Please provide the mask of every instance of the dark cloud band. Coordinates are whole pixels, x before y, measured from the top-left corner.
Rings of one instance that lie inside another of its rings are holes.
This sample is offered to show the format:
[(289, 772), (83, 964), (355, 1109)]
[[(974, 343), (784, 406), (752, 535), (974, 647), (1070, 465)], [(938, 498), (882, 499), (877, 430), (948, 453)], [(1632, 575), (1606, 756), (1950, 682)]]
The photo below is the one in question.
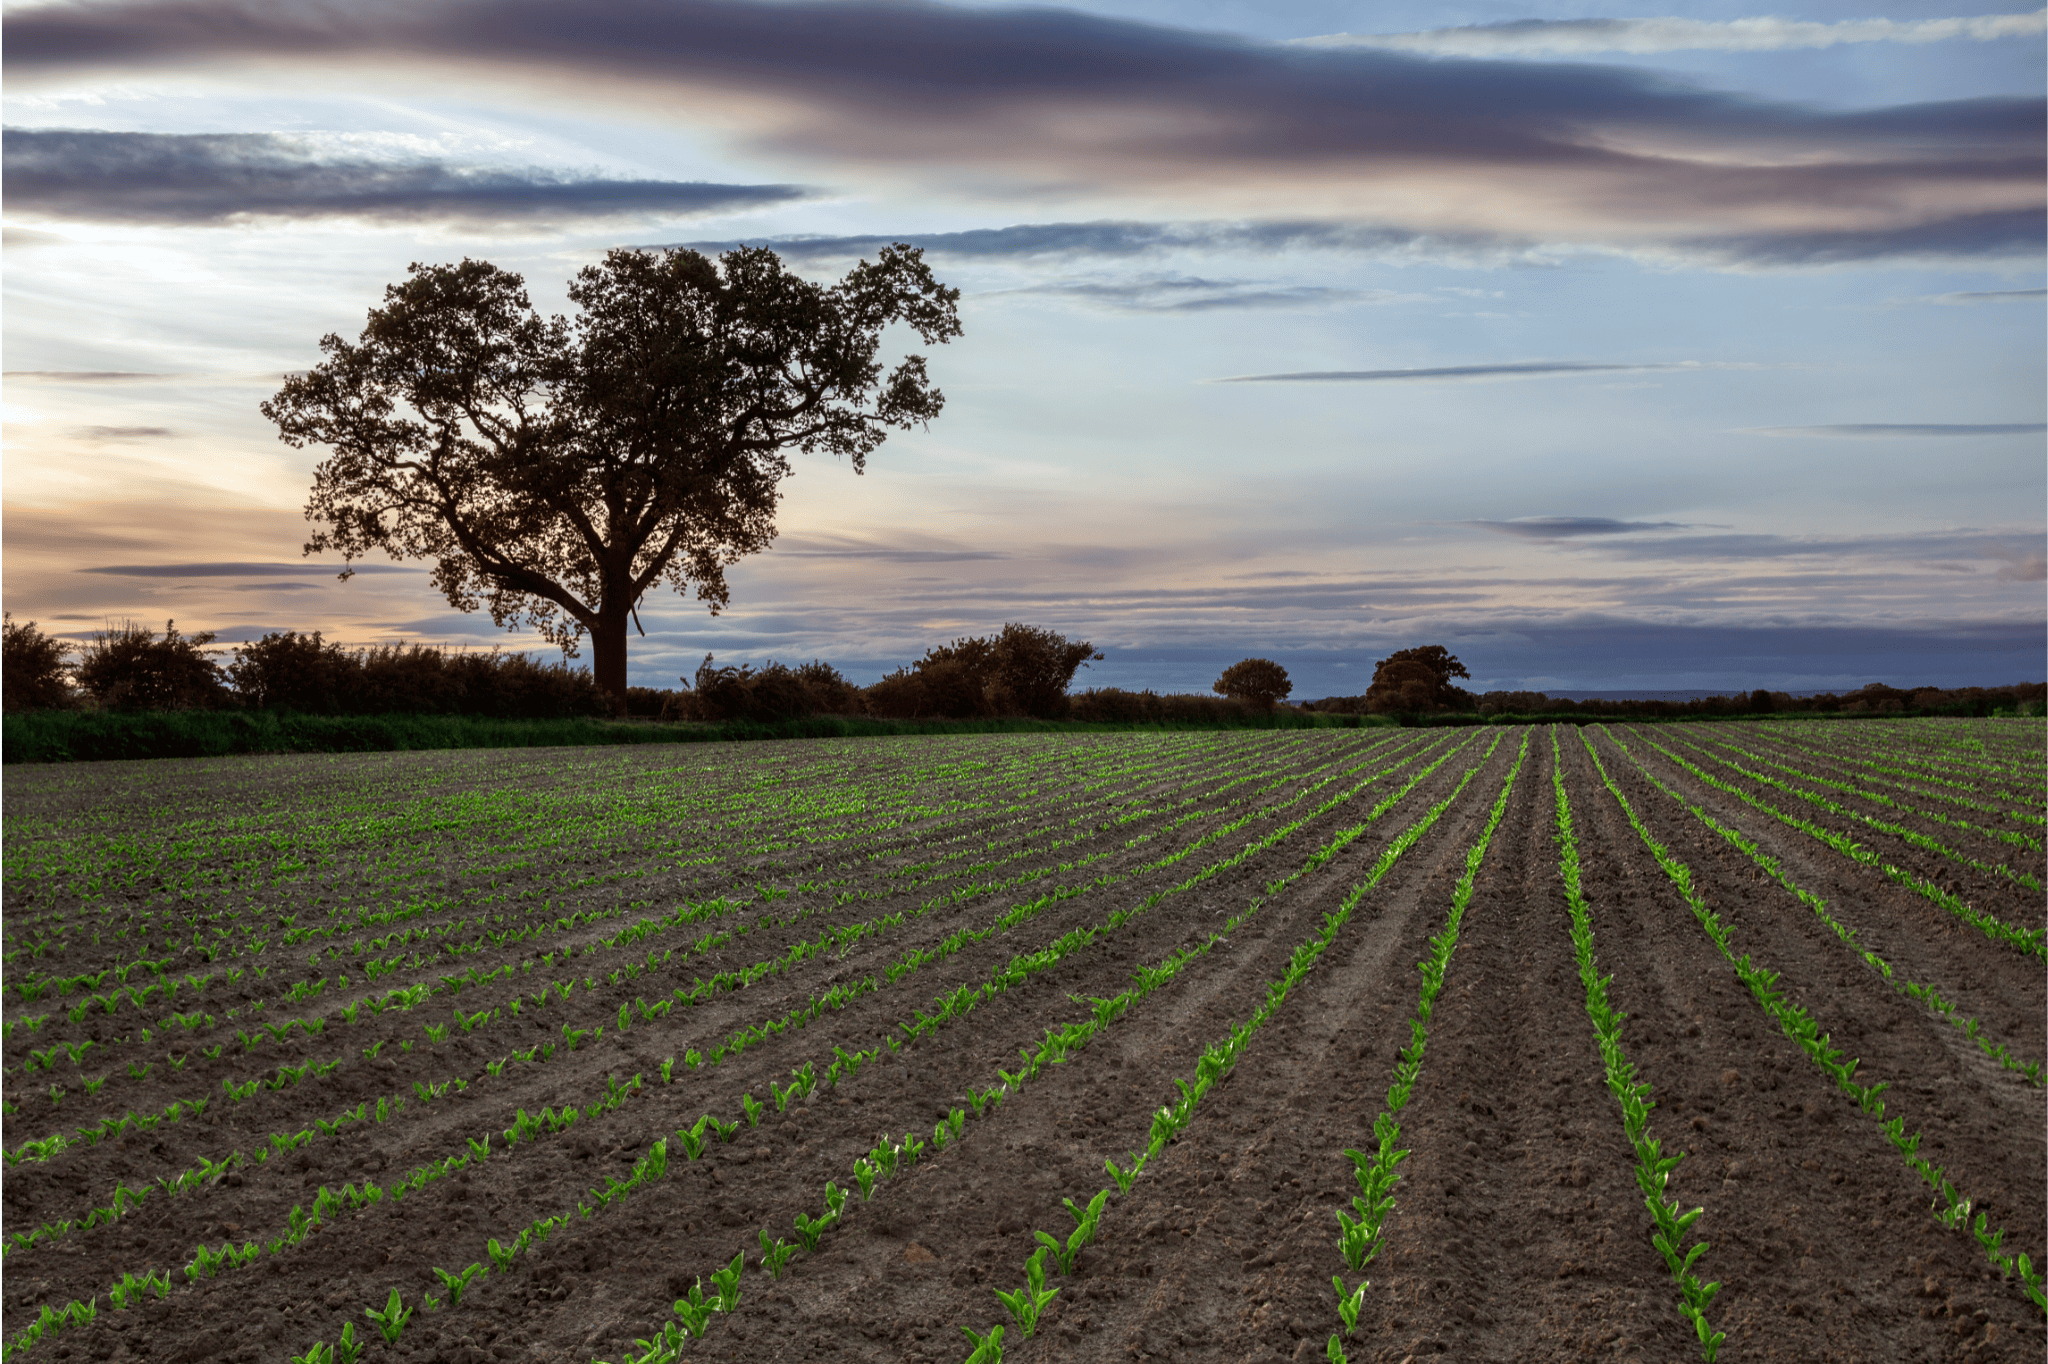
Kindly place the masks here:
[(791, 185), (744, 185), (561, 177), (543, 171), (463, 168), (430, 161), (397, 164), (318, 159), (284, 138), (266, 134), (165, 135), (123, 132), (7, 129), (4, 135), (4, 193), (9, 212), (56, 219), (165, 224), (213, 224), (254, 216), (297, 218), (342, 216), (406, 220), (441, 219), (529, 223), (649, 213), (685, 215), (763, 206), (803, 197), (805, 190)]
[[(258, 577), (294, 575), (333, 575), (340, 570), (333, 564), (245, 562), (231, 562), (108, 565), (77, 570), (84, 573), (123, 576), (166, 578)], [(359, 574), (419, 573), (425, 571), (396, 565), (357, 564), (353, 571)]]
[(1749, 428), (1747, 434), (1781, 437), (1812, 437), (1846, 439), (1935, 438), (2040, 434), (2048, 431), (2048, 423), (2029, 423), (1941, 424), (1865, 423)]
[[(235, 61), (418, 70), (663, 107), (716, 109), (757, 146), (834, 162), (902, 166), (1041, 189), (1137, 191), (1220, 204), (1302, 203), (1332, 221), (1384, 214), (1396, 230), (1517, 234), (1674, 249), (1741, 262), (1796, 264), (1907, 254), (2012, 256), (2041, 250), (2044, 100), (1987, 98), (1843, 113), (1722, 94), (1635, 70), (1556, 63), (1435, 59), (1379, 50), (1324, 50), (1244, 40), (1051, 9), (953, 7), (868, 0), (582, 0), (467, 0), (254, 6), (235, 0), (111, 0), (39, 6), (8, 16), (4, 70), (16, 82), (88, 69), (179, 68)], [(428, 192), (505, 195), (515, 214), (534, 197), (577, 200), (570, 188), (466, 184), (426, 186)]]
[(1518, 363), (1391, 370), (1293, 372), (1229, 377), (1210, 382), (1226, 383), (1333, 382), (1384, 382), (1561, 376), (1623, 371), (1655, 371), (1700, 368), (1704, 366), (1660, 363), (1637, 364), (1559, 362)]

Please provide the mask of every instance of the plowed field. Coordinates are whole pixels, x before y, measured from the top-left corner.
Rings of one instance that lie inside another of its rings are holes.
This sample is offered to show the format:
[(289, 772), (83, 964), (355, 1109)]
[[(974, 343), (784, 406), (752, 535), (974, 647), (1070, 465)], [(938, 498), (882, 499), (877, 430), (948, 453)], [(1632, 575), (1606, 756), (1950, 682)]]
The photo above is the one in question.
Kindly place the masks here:
[(276, 757), (7, 769), (5, 785), (4, 1324), (8, 1360), (331, 1361), (1062, 1360), (2041, 1360), (2047, 1152), (2043, 725), (1919, 720), (1839, 724), (998, 736), (692, 747)]

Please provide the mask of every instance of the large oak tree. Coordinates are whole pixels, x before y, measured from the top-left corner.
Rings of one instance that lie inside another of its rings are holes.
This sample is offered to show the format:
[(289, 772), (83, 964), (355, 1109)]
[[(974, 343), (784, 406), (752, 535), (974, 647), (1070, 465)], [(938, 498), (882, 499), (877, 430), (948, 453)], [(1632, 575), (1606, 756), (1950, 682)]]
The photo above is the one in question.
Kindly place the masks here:
[(544, 318), (531, 307), (521, 277), (483, 261), (411, 266), (408, 280), (389, 287), (357, 343), (326, 335), (321, 365), (289, 379), (261, 408), (290, 446), (328, 446), (304, 511), (316, 528), (305, 552), (339, 551), (347, 564), (377, 548), (396, 558), (434, 559), (434, 583), (460, 611), (486, 606), (500, 627), (528, 624), (569, 653), (589, 633), (597, 682), (624, 702), (629, 618), (649, 588), (692, 584), (714, 614), (729, 601), (725, 567), (769, 545), (790, 449), (846, 456), (857, 474), (890, 431), (928, 424), (944, 404), (921, 355), (909, 354), (887, 373), (877, 358), (886, 327), (902, 322), (929, 345), (960, 335), (956, 291), (937, 283), (917, 249), (897, 244), (827, 288), (786, 271), (772, 250), (742, 247), (711, 260), (693, 250), (613, 250), (569, 285), (579, 316)]

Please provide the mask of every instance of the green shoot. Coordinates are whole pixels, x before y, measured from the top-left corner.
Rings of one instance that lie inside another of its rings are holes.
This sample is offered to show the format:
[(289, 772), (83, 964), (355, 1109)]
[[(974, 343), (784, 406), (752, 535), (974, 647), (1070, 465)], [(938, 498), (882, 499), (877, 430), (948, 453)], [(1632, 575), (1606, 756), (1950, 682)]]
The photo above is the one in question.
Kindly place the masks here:
[(373, 1308), (365, 1308), (366, 1314), (377, 1327), (386, 1344), (396, 1344), (414, 1309), (403, 1308), (399, 1291), (395, 1287), (390, 1293), (384, 1310), (380, 1312)]

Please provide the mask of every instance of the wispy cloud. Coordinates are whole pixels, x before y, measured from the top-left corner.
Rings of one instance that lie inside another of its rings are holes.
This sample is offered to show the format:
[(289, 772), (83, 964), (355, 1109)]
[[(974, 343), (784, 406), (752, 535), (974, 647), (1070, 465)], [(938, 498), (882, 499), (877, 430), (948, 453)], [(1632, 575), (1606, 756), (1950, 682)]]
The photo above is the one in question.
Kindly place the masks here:
[(1743, 428), (1742, 433), (1774, 437), (1808, 437), (1844, 439), (1937, 438), (2040, 434), (2048, 431), (2048, 423), (2015, 423), (1942, 424), (1936, 423), (1859, 423)]
[(1919, 301), (1946, 306), (1971, 306), (1996, 303), (2025, 302), (2039, 303), (2048, 299), (2048, 289), (2036, 288), (2020, 290), (1981, 291), (1962, 291), (1926, 296)]
[(886, 562), (916, 563), (960, 562), (1008, 559), (1007, 553), (947, 546), (880, 545), (856, 542), (783, 538), (771, 550), (773, 555), (806, 558), (864, 559)]
[(1356, 302), (1384, 302), (1421, 296), (1316, 285), (1281, 286), (1263, 282), (1177, 276), (1118, 281), (1067, 280), (993, 292), (990, 296), (1038, 295), (1064, 298), (1122, 311), (1160, 313), (1311, 307)]
[(6, 382), (103, 384), (114, 384), (164, 381), (181, 377), (173, 373), (128, 371), (57, 371), (13, 370), (0, 375)]
[(315, 154), (290, 137), (249, 133), (186, 135), (9, 128), (4, 136), (4, 191), (8, 212), (54, 219), (151, 224), (220, 224), (253, 217), (305, 218), (335, 216), (411, 221), (434, 219), (528, 224), (635, 214), (691, 215), (787, 202), (807, 193), (791, 185), (739, 185), (565, 176), (547, 171), (461, 167), (426, 159), (398, 162), (343, 160)]
[(1598, 517), (1530, 517), (1511, 520), (1470, 520), (1463, 524), (1518, 538), (1545, 541), (1656, 531), (1690, 529), (1685, 523), (1627, 521)]
[(170, 428), (159, 426), (116, 426), (97, 425), (80, 428), (78, 434), (85, 439), (93, 441), (114, 441), (169, 438), (175, 434)]
[[(123, 564), (92, 567), (76, 570), (82, 573), (157, 578), (261, 577), (293, 575), (335, 575), (341, 568), (336, 564), (218, 561), (156, 564)], [(398, 574), (423, 573), (427, 570), (394, 565), (359, 563), (353, 567), (357, 574)]]
[(1754, 52), (1876, 43), (1924, 44), (1959, 40), (1994, 41), (2040, 37), (2048, 28), (2048, 10), (2030, 13), (1914, 20), (1862, 19), (1831, 22), (1800, 21), (1770, 16), (1713, 21), (1680, 17), (1528, 19), (1400, 33), (1323, 35), (1294, 40), (1309, 47), (1366, 47), (1446, 56), (1493, 57), (1532, 55), (1576, 55), (1616, 52), (1642, 54), (1695, 50)]
[[(124, 72), (248, 64), (336, 75), (495, 82), (527, 96), (713, 111), (745, 146), (817, 162), (893, 169), (946, 185), (1015, 186), (1041, 198), (1109, 192), (1157, 201), (1168, 216), (1253, 217), (1287, 203), (1293, 216), (1415, 234), (1471, 235), (1668, 250), (1743, 264), (1933, 255), (2038, 254), (2042, 240), (2043, 100), (1981, 99), (1843, 112), (1706, 91), (1648, 72), (1573, 64), (1461, 61), (1384, 49), (1279, 45), (1060, 10), (898, 4), (882, 0), (587, 0), (569, 10), (552, 0), (363, 1), (346, 6), (250, 6), (238, 0), (104, 0), (43, 5), (9, 14), (3, 61), (14, 89), (88, 70)], [(605, 196), (586, 184), (543, 184), (509, 171), (510, 183), (472, 185), (467, 172), (440, 166), (422, 183), (388, 190), (401, 212), (448, 211), (470, 193), (518, 217), (538, 199), (565, 213)], [(202, 199), (180, 213), (229, 212)], [(619, 189), (636, 206), (655, 189)]]
[(740, 246), (768, 246), (786, 259), (808, 263), (836, 262), (873, 254), (884, 246), (900, 242), (918, 247), (931, 257), (957, 259), (1083, 257), (1124, 258), (1177, 250), (1267, 253), (1311, 249), (1372, 253), (1424, 249), (1439, 253), (1462, 250), (1492, 253), (1522, 245), (1483, 235), (1437, 236), (1389, 228), (1330, 222), (1176, 222), (1100, 221), (1090, 222), (1027, 224), (949, 232), (909, 232), (852, 236), (792, 235), (679, 243), (707, 253), (725, 252)]
[(1236, 376), (1207, 381), (1217, 383), (1316, 382), (1390, 382), (1569, 376), (1598, 373), (1656, 371), (1680, 371), (1736, 367), (1725, 363), (1707, 362), (1643, 363), (1519, 362), (1514, 363), (1385, 370), (1337, 371), (1309, 371)]

